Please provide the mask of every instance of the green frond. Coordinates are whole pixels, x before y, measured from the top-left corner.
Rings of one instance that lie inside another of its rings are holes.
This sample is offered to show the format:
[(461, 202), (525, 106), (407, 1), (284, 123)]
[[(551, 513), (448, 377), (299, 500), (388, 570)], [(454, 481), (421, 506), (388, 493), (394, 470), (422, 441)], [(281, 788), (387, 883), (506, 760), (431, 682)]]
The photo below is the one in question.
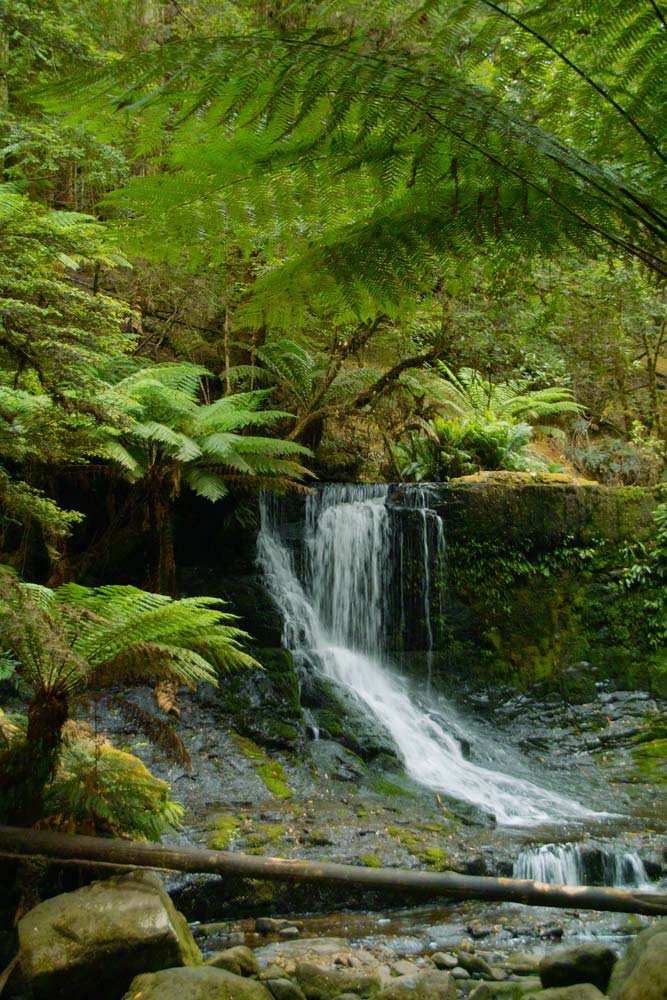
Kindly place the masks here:
[(80, 740), (69, 743), (63, 750), (58, 770), (46, 796), (47, 822), (69, 830), (130, 837), (157, 841), (164, 833), (173, 831), (179, 825), (184, 810), (171, 799), (168, 783), (154, 777), (137, 757), (111, 747), (97, 745), (93, 740)]

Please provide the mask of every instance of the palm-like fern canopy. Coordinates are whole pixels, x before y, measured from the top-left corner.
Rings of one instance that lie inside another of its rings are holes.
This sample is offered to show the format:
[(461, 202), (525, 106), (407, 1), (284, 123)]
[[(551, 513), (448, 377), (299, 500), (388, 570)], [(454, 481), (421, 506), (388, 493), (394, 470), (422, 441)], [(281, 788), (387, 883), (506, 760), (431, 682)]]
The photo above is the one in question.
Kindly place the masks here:
[(105, 108), (116, 107), (144, 119), (144, 140), (168, 120), (172, 138), (163, 160), (168, 170), (134, 182), (117, 198), (151, 221), (151, 235), (175, 225), (181, 235), (198, 233), (207, 253), (230, 232), (249, 247), (268, 239), (288, 251), (283, 266), (269, 271), (254, 287), (250, 312), (287, 325), (303, 316), (306, 305), (334, 309), (341, 315), (364, 317), (380, 308), (397, 313), (410, 295), (433, 282), (433, 268), (449, 254), (462, 255), (481, 242), (497, 241), (516, 250), (550, 252), (569, 244), (594, 250), (608, 246), (635, 255), (662, 274), (667, 273), (667, 202), (665, 194), (664, 105), (667, 94), (667, 22), (657, 3), (629, 4), (623, 0), (502, 5), (488, 0), (428, 0), (369, 4), (365, 24), (331, 20), (331, 12), (314, 13), (304, 28), (281, 34), (269, 32), (172, 44), (119, 64), (74, 92)]
[(149, 476), (170, 478), (174, 494), (181, 478), (198, 494), (211, 501), (223, 498), (232, 486), (299, 490), (299, 481), (311, 474), (299, 461), (311, 454), (308, 449), (296, 443), (264, 435), (246, 433), (249, 429), (270, 431), (291, 414), (263, 408), (270, 391), (260, 390), (227, 396), (205, 405), (199, 403), (201, 379), (209, 373), (202, 367), (187, 363), (168, 363), (140, 369), (117, 382), (113, 392), (129, 415), (131, 424), (125, 433), (110, 440), (107, 446), (107, 454), (122, 466), (129, 478), (135, 481)]

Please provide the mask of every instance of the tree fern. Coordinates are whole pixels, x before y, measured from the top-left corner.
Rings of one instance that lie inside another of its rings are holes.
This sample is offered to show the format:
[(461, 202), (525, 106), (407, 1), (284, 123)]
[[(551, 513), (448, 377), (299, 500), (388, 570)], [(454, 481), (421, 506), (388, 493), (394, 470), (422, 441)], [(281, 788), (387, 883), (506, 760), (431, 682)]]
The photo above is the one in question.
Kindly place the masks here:
[(218, 671), (258, 665), (241, 647), (247, 635), (234, 625), (235, 617), (221, 610), (221, 602), (212, 598), (191, 598), (175, 601), (163, 595), (151, 594), (132, 587), (111, 586), (94, 589), (69, 584), (54, 590), (20, 582), (5, 572), (0, 572), (0, 617), (2, 646), (18, 663), (19, 674), (32, 690), (25, 739), (14, 740), (0, 755), (0, 816), (19, 822), (34, 822), (43, 812), (45, 791), (54, 779), (61, 756), (64, 729), (69, 717), (72, 698), (88, 684), (100, 685), (126, 679), (167, 678), (193, 687), (204, 681), (217, 684)]
[[(667, 207), (664, 196), (663, 120), (658, 110), (664, 95), (665, 33), (655, 8), (594, 0), (585, 5), (549, 0), (538, 8), (433, 0), (402, 6), (397, 28), (378, 43), (361, 33), (338, 34), (326, 26), (279, 35), (265, 32), (238, 38), (207, 39), (157, 51), (114, 68), (86, 89), (101, 105), (121, 107), (138, 117), (145, 106), (163, 106), (174, 138), (165, 158), (171, 173), (137, 182), (119, 199), (159, 225), (174, 208), (212, 243), (233, 231), (252, 244), (268, 232), (290, 252), (285, 265), (258, 280), (248, 314), (286, 325), (304, 317), (305, 303), (325, 304), (348, 317), (370, 316), (379, 308), (398, 312), (409, 293), (429, 285), (431, 267), (448, 254), (461, 255), (480, 242), (501, 241), (521, 251), (549, 252), (571, 243), (592, 251), (606, 245), (635, 255), (662, 273), (667, 273)], [(564, 95), (564, 110), (551, 103), (550, 94)]]

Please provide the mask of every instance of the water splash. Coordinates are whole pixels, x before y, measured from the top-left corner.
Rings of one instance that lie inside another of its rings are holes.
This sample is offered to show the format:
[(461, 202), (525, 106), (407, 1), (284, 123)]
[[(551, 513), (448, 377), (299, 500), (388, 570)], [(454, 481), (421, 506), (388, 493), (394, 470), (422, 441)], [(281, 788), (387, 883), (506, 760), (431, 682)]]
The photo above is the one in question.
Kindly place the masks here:
[(446, 713), (440, 705), (438, 715), (425, 712), (410, 695), (406, 681), (395, 673), (383, 652), (390, 608), (391, 530), (386, 503), (387, 486), (326, 486), (306, 501), (305, 543), (302, 552), (291, 549), (280, 528), (280, 507), (268, 497), (262, 502), (262, 525), (258, 541), (258, 556), (269, 588), (284, 617), (284, 644), (292, 651), (300, 670), (316, 670), (345, 689), (390, 736), (409, 775), (418, 783), (491, 812), (499, 824), (525, 825), (590, 816), (591, 812), (574, 801), (525, 780), (465, 760), (460, 743), (449, 730)]
[(544, 844), (521, 852), (514, 865), (513, 874), (514, 878), (529, 879), (550, 884), (577, 885), (596, 884), (617, 887), (635, 888), (650, 885), (650, 881), (643, 862), (637, 853), (618, 850), (579, 845), (575, 843), (562, 844)]

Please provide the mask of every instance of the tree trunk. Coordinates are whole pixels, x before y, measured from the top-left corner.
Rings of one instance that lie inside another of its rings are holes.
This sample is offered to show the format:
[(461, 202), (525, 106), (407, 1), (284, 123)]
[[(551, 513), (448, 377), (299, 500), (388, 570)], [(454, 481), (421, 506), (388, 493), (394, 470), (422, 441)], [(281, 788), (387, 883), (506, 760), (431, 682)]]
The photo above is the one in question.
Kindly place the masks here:
[(28, 726), (25, 740), (10, 748), (0, 756), (0, 804), (3, 814), (13, 822), (30, 826), (44, 817), (44, 790), (53, 777), (59, 758), (63, 727), (69, 716), (69, 705), (66, 697), (62, 695), (34, 699), (28, 710)]
[(38, 856), (82, 863), (111, 863), (120, 867), (137, 866), (196, 873), (209, 873), (266, 880), (351, 885), (370, 890), (383, 890), (395, 893), (402, 899), (406, 893), (420, 894), (426, 898), (477, 899), (517, 902), (529, 905), (660, 915), (667, 914), (667, 893), (584, 886), (549, 885), (528, 880), (467, 876), (452, 872), (440, 873), (395, 869), (381, 869), (320, 862), (287, 860), (192, 848), (166, 846), (122, 840), (111, 840), (0, 826), (0, 855)]

